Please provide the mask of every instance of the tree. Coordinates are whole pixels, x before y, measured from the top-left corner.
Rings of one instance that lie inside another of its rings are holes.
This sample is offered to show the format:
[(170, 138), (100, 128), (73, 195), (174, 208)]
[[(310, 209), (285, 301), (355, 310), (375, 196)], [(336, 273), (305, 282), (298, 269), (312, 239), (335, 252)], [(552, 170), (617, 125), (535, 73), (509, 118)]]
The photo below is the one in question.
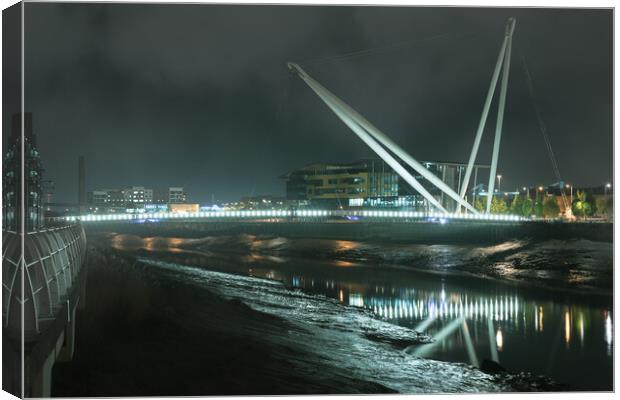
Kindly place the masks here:
[(523, 202), (519, 194), (518, 194), (514, 196), (510, 206), (510, 213), (514, 215), (522, 215), (522, 210)]
[(477, 197), (474, 203), (474, 207), (477, 211), (482, 212), (486, 211), (485, 210), (485, 204), (480, 197)]
[(559, 215), (560, 211), (560, 208), (555, 198), (556, 197), (548, 197), (543, 203), (543, 215), (547, 218), (555, 218)]
[(595, 209), (596, 207), (595, 213), (598, 215), (602, 216), (607, 214), (606, 209), (606, 205), (607, 201), (604, 197), (600, 197), (596, 199), (595, 204)]
[(542, 217), (544, 213), (542, 212), (544, 211), (543, 202), (539, 199), (538, 198), (534, 204), (534, 213), (536, 216), (537, 217)]
[(497, 196), (493, 196), (491, 206), (491, 212), (497, 214), (507, 213), (508, 209), (507, 204), (503, 198), (498, 198)]
[(592, 214), (593, 210), (592, 206), (587, 200), (586, 193), (583, 191), (578, 191), (576, 197), (577, 197), (572, 206), (572, 211), (575, 216), (581, 216), (583, 219), (587, 216)]
[(528, 196), (523, 200), (521, 208), (521, 215), (525, 216), (526, 217), (530, 217), (532, 214), (534, 205), (532, 199)]

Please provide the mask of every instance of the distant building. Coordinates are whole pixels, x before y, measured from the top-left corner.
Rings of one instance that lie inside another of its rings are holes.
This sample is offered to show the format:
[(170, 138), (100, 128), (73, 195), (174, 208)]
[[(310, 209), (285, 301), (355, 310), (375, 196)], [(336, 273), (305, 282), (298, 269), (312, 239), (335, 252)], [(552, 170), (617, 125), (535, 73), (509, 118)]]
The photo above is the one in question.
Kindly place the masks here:
[[(118, 188), (93, 190), (87, 193), (88, 204), (91, 211), (98, 212), (116, 212), (130, 210), (141, 210), (147, 208), (161, 210), (167, 209), (168, 204), (181, 204), (186, 203), (186, 196), (182, 187), (173, 187), (161, 189), (152, 189), (141, 186), (133, 186), (122, 189)], [(164, 207), (145, 207), (148, 205), (156, 205)]]
[(142, 186), (133, 186), (123, 190), (124, 198), (126, 204), (133, 206), (143, 205), (144, 204), (153, 202), (153, 190), (146, 188)]
[(291, 172), (283, 176), (286, 181), (286, 196), (288, 200), (309, 200), (315, 203), (319, 203), (337, 205), (343, 201), (348, 205), (348, 199), (361, 199), (371, 197), (387, 197), (398, 196), (398, 175), (381, 160), (363, 160), (358, 162), (349, 164), (313, 164)]
[(183, 204), (187, 202), (187, 200), (185, 192), (183, 187), (170, 187), (169, 190), (169, 197), (168, 204)]
[[(39, 153), (36, 147), (36, 138), (33, 132), (32, 119), (32, 114), (28, 112), (23, 114), (24, 122), (24, 160), (21, 156), (22, 120), (22, 114), (14, 114), (12, 117), (11, 134), (8, 141), (3, 161), (3, 229), (11, 231), (21, 231), (21, 204), (23, 195), (24, 204), (25, 232), (39, 230), (43, 225), (43, 214), (42, 199), (43, 195), (42, 180), (42, 174), (43, 170)], [(24, 169), (23, 187), (21, 176), (22, 160)]]
[(43, 180), (42, 182), (43, 198), (43, 205), (45, 209), (45, 211), (51, 211), (51, 207), (48, 205), (53, 202), (52, 201), (55, 190), (55, 188), (54, 181), (50, 180)]
[[(349, 164), (313, 164), (286, 174), (282, 178), (286, 179), (286, 190), (287, 200), (308, 201), (312, 204), (330, 207), (347, 207), (352, 206), (428, 208), (426, 200), (419, 194), (382, 160), (378, 159), (367, 159)], [(462, 163), (442, 162), (421, 162), (424, 166), (430, 170), (458, 194), (467, 165)], [(456, 202), (418, 174), (411, 170), (411, 174), (433, 195), (449, 210), (456, 210)], [(482, 165), (474, 165), (472, 176), (474, 183), (471, 188), (477, 183), (479, 171), (490, 167)], [(484, 178), (489, 178), (487, 172)]]
[(286, 198), (278, 196), (268, 195), (255, 195), (257, 196), (242, 197), (238, 203), (234, 203), (236, 207), (230, 207), (228, 208), (243, 209), (271, 209), (282, 208), (285, 203), (286, 205)]
[(169, 187), (165, 188), (157, 188), (153, 189), (153, 198), (152, 202), (155, 204), (182, 204), (187, 202), (187, 197), (183, 187)]
[(118, 209), (118, 210), (126, 208), (128, 203), (125, 197), (125, 192), (121, 189), (101, 189), (88, 192), (87, 197), (88, 203), (91, 209), (95, 208), (109, 211)]
[[(459, 193), (464, 179), (467, 167), (466, 163), (439, 161), (421, 161), (420, 163), (438, 177), (449, 187), (457, 193)], [(473, 166), (471, 179), (466, 199), (470, 204), (474, 204), (476, 196), (476, 191), (474, 188), (483, 186), (479, 184), (481, 180), (486, 183), (488, 181), (490, 166), (481, 164), (474, 164)], [(455, 211), (457, 207), (456, 201), (448, 196), (426, 179), (411, 169), (409, 171), (422, 185), (426, 189), (449, 211)], [(399, 193), (401, 196), (410, 195), (415, 195), (419, 201), (423, 201), (421, 196), (408, 184), (399, 176)]]
[(96, 190), (91, 192), (87, 195), (88, 201), (89, 203), (96, 206), (106, 206), (107, 204), (108, 192), (105, 190)]

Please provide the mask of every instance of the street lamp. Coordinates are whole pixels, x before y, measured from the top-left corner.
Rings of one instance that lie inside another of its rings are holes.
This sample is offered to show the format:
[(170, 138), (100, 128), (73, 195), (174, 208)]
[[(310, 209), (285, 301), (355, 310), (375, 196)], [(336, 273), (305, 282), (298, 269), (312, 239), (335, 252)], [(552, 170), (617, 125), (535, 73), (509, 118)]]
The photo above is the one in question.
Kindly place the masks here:
[(498, 183), (498, 191), (502, 192), (501, 191), (501, 181), (502, 175), (497, 175)]
[(607, 199), (607, 195), (608, 189), (612, 188), (611, 187), (611, 183), (607, 183), (605, 186), (605, 191), (604, 189), (605, 197), (605, 202)]
[(573, 186), (569, 184), (566, 184), (566, 188), (570, 188), (570, 202), (572, 208), (573, 198)]
[(536, 194), (536, 200), (537, 202), (539, 197), (539, 193), (540, 191), (541, 203), (544, 199), (544, 197), (543, 192), (544, 188), (543, 186), (539, 186), (538, 188), (538, 192)]

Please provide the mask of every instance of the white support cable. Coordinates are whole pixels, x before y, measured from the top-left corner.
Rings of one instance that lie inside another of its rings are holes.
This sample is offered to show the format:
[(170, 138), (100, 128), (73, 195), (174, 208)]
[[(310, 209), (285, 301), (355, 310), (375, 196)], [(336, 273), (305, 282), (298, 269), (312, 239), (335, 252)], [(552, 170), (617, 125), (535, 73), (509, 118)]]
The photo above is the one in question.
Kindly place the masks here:
[(465, 175), (463, 179), (460, 191), (460, 195), (463, 199), (466, 196), (470, 178), (477, 155), (488, 116), (489, 111), (495, 91), (501, 68), (504, 58), (508, 37), (504, 35), (504, 39), (500, 50), (487, 95), (483, 108), (483, 111), (479, 123), (474, 142), (468, 163)]
[(507, 88), (510, 68), (510, 64), (512, 40), (512, 34), (513, 34), (516, 21), (514, 18), (510, 18), (506, 30), (506, 35), (508, 39), (503, 67), (497, 118), (496, 125), (496, 129), (494, 143), (488, 189), (486, 212), (489, 214), (494, 193), (498, 159), (499, 155), (499, 149), (501, 141), (502, 128), (503, 122)]
[[(446, 184), (429, 170), (411, 156), (382, 132), (340, 99), (312, 78), (300, 67), (296, 64), (292, 63), (288, 63), (289, 68), (296, 71), (299, 75), (323, 100), (326, 104), (325, 95), (332, 102), (345, 112), (352, 120), (386, 147), (431, 183), (458, 203), (473, 213), (478, 213), (477, 210), (463, 199)], [(414, 189), (418, 190), (415, 186)]]
[(536, 115), (540, 131), (541, 131), (549, 156), (555, 176), (557, 181), (561, 183), (560, 191), (565, 209), (568, 209), (570, 206), (566, 196), (563, 180), (560, 173), (558, 164), (550, 140), (547, 129), (539, 109), (534, 91), (533, 83), (531, 75), (524, 56), (522, 53), (522, 63), (526, 77), (530, 96), (532, 101), (532, 105)]

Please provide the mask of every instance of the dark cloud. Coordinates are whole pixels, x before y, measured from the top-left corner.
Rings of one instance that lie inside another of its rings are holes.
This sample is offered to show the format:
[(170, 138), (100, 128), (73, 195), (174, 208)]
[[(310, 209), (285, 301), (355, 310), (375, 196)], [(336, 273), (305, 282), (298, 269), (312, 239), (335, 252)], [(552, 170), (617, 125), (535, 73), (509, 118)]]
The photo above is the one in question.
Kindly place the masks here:
[[(32, 111), (48, 178), (56, 181), (58, 201), (75, 201), (77, 180), (77, 155), (84, 154), (87, 159), (89, 188), (126, 185), (185, 185), (195, 201), (207, 201), (213, 192), (218, 199), (232, 199), (252, 193), (284, 193), (280, 175), (310, 162), (347, 162), (373, 155), (299, 79), (287, 73), (285, 61), (299, 61), (305, 70), (376, 124), (419, 159), (467, 160), (507, 18), (516, 15), (517, 21), (500, 166), (506, 188), (555, 180), (527, 89), (521, 58), (525, 58), (532, 73), (538, 103), (565, 179), (580, 185), (595, 185), (612, 177), (612, 14), (611, 10), (491, 9), (364, 7), (326, 7), (27, 3), (26, 10), (26, 108)], [(479, 161), (489, 162), (495, 119), (490, 117)]]

